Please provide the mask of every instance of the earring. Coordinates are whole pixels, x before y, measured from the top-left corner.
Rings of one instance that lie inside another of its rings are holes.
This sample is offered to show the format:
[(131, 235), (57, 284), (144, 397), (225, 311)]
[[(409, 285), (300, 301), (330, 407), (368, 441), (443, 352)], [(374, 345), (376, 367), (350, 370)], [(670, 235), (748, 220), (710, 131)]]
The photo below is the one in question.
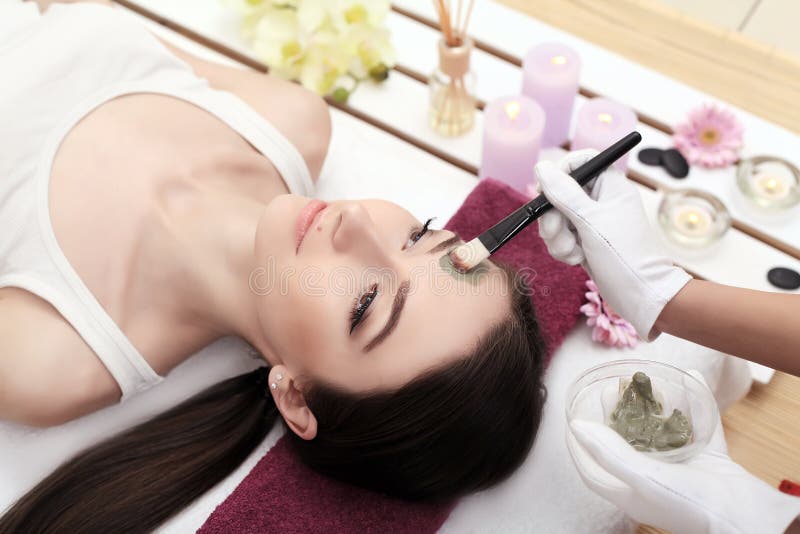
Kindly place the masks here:
[(277, 388), (277, 384), (276, 382), (272, 382), (270, 385), (270, 388), (274, 390), (278, 389)]
[(277, 373), (276, 378), (279, 381), (283, 379), (283, 375), (281, 373)]

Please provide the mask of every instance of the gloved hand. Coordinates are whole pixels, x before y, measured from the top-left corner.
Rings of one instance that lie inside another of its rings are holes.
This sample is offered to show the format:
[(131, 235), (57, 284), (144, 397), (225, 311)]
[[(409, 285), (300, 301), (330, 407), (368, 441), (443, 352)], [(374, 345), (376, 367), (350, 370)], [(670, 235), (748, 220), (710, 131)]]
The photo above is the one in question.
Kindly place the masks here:
[(722, 426), (719, 422), (708, 446), (698, 455), (683, 463), (666, 463), (649, 457), (637, 451), (612, 429), (605, 425), (584, 420), (572, 420), (567, 437), (568, 449), (583, 481), (593, 491), (616, 505), (636, 521), (682, 534), (705, 533), (724, 534), (781, 534), (800, 514), (800, 498), (784, 494), (755, 477), (728, 457)]
[(641, 338), (651, 341), (660, 333), (652, 327), (664, 307), (692, 277), (674, 264), (659, 248), (659, 241), (646, 217), (637, 188), (620, 172), (612, 167), (596, 178), (589, 195), (568, 173), (598, 153), (593, 150), (583, 150), (567, 155), (558, 167), (549, 162), (540, 162), (535, 168), (542, 192), (555, 208), (539, 218), (539, 232), (553, 257), (572, 265), (583, 263), (597, 285), (603, 297), (615, 311), (631, 323)]

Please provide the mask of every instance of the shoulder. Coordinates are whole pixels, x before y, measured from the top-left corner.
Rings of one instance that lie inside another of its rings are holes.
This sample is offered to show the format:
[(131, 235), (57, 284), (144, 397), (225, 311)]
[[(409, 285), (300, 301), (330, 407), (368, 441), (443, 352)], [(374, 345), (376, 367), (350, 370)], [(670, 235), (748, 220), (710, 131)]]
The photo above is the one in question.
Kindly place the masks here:
[(237, 68), (199, 58), (168, 43), (164, 43), (170, 51), (184, 61), (188, 63), (197, 75), (208, 80), (212, 87), (232, 93), (240, 98), (274, 126), (295, 145), (307, 163), (313, 180), (317, 179), (327, 152), (331, 134), (331, 120), (328, 106), (323, 98), (302, 86), (247, 68)]
[(91, 349), (61, 315), (47, 302), (24, 290), (6, 287), (0, 289), (0, 398), (0, 420), (9, 420), (35, 426), (51, 426), (63, 423), (117, 401), (121, 394), (113, 379)]
[(245, 101), (263, 117), (277, 128), (298, 150), (304, 159), (315, 182), (318, 178), (328, 149), (331, 135), (331, 120), (328, 105), (320, 96), (299, 85), (267, 75), (254, 72), (249, 72), (253, 79), (244, 79), (239, 83), (228, 85), (227, 90), (235, 94)]

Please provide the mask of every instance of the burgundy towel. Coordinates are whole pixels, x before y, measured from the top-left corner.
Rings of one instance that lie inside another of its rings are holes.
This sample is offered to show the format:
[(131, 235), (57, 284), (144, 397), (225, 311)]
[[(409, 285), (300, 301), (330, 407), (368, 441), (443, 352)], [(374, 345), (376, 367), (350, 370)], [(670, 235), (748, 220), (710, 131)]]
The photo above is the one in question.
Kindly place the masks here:
[[(434, 505), (406, 502), (337, 482), (316, 473), (305, 467), (291, 451), (286, 438), (281, 438), (224, 502), (220, 504), (199, 530), (200, 534), (261, 533), (269, 532), (298, 533), (324, 532), (329, 533), (433, 533), (444, 523), (455, 504)], [(587, 276), (580, 267), (567, 267), (551, 258), (533, 223), (496, 254), (496, 258), (528, 273), (526, 277), (532, 288), (532, 298), (549, 354), (555, 351), (578, 318)], [(502, 183), (489, 179), (479, 183), (446, 227), (469, 240), (527, 201), (524, 196)]]

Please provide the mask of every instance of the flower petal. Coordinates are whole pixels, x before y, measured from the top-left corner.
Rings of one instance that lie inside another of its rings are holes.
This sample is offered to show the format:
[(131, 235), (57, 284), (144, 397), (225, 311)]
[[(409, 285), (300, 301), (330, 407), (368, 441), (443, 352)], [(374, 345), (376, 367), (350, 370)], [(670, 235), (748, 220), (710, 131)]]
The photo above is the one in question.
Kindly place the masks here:
[[(728, 166), (738, 160), (738, 153), (743, 144), (743, 127), (731, 110), (718, 106), (713, 103), (706, 103), (688, 112), (685, 120), (674, 127), (673, 141), (676, 147), (692, 165), (699, 165), (712, 168)], [(714, 131), (713, 143), (702, 132)]]

